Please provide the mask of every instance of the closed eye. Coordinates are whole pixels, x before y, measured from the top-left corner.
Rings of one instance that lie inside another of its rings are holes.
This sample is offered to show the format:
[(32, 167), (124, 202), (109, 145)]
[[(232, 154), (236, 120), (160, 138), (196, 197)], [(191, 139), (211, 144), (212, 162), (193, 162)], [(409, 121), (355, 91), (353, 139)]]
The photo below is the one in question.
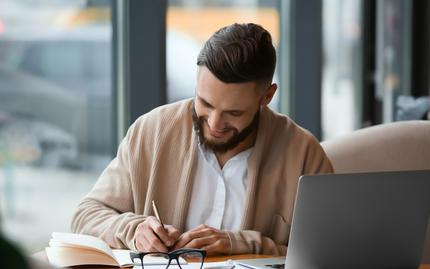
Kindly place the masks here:
[[(244, 111), (240, 110), (226, 110), (222, 112), (230, 115), (234, 117), (238, 117), (243, 115), (244, 113)], [(215, 107), (212, 105), (203, 98), (199, 96), (197, 96), (198, 99), (204, 107), (211, 109), (212, 109)]]
[(228, 111), (228, 112), (231, 116), (238, 117), (243, 115), (243, 111)]

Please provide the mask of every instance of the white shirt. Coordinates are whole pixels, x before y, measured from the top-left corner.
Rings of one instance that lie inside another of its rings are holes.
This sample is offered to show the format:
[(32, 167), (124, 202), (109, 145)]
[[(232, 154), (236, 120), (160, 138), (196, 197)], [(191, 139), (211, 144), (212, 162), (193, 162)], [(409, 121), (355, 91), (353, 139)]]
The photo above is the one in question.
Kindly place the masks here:
[(245, 196), (247, 180), (247, 161), (253, 147), (239, 153), (226, 162), (222, 170), (214, 153), (205, 150), (200, 146), (198, 148), (198, 161), (187, 219), (186, 226), (187, 231), (201, 224), (205, 224), (218, 229), (229, 230), (239, 230), (244, 210)]

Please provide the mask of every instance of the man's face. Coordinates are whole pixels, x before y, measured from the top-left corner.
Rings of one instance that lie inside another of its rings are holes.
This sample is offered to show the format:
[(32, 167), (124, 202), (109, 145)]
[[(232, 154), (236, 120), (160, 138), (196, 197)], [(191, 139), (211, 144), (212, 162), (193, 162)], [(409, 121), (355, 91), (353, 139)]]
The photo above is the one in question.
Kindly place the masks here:
[(258, 114), (263, 96), (262, 91), (256, 82), (234, 83), (225, 83), (216, 78), (205, 66), (199, 68), (197, 79), (194, 122), (202, 133), (200, 137), (204, 145), (216, 152), (221, 152), (229, 150), (236, 147), (239, 143), (248, 138), (250, 134), (254, 132), (257, 127), (258, 119)]

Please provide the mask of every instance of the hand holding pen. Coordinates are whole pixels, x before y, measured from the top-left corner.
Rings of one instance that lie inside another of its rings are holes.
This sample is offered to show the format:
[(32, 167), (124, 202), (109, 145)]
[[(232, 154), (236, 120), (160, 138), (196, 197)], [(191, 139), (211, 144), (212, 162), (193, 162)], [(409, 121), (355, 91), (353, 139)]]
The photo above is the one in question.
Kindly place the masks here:
[(164, 230), (164, 224), (161, 219), (159, 212), (158, 213), (158, 208), (157, 208), (155, 203), (153, 199), (152, 202), (152, 206), (155, 216), (163, 228)]
[(154, 201), (152, 201), (153, 211), (156, 216), (149, 216), (141, 223), (137, 226), (134, 239), (136, 250), (141, 251), (151, 251), (168, 252), (170, 247), (172, 247), (180, 236), (180, 232), (174, 227), (170, 225), (164, 225), (160, 217), (160, 215)]

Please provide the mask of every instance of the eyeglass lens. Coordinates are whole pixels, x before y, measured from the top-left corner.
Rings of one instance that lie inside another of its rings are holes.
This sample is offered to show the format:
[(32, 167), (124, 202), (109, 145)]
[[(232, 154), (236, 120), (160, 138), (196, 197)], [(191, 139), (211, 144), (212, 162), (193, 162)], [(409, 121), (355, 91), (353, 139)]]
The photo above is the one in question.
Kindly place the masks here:
[[(142, 259), (138, 258), (134, 258), (133, 261), (138, 267), (140, 265), (143, 269), (145, 266), (154, 265), (154, 258), (157, 258), (158, 261), (160, 257), (166, 259), (165, 264), (166, 265), (165, 269), (169, 267), (170, 265), (177, 266), (182, 269), (181, 264), (190, 263), (195, 263), (200, 264), (200, 269), (202, 268), (204, 260), (204, 256), (201, 252), (195, 251), (191, 251), (180, 254), (178, 257), (171, 257), (167, 254), (162, 253), (150, 254), (145, 255)], [(179, 260), (179, 265), (178, 263)]]

